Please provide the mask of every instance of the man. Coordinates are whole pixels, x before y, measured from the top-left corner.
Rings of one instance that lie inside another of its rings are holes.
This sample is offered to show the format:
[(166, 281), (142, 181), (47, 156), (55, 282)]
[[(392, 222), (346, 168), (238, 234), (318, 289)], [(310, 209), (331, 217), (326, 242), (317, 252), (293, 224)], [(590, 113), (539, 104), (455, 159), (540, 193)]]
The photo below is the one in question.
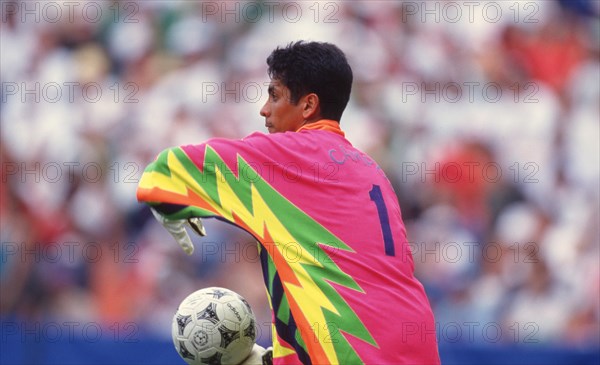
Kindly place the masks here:
[(273, 364), (439, 364), (433, 315), (422, 286), (413, 275), (413, 263), (397, 198), (385, 174), (371, 158), (356, 149), (345, 139), (339, 123), (350, 96), (352, 72), (344, 54), (333, 44), (300, 41), (273, 51), (267, 60), (270, 82), (268, 100), (260, 111), (270, 134), (254, 133), (241, 140), (212, 139), (200, 145), (178, 147), (165, 150), (146, 168), (137, 192), (138, 199), (151, 205), (157, 217), (171, 231), (187, 253), (191, 254), (194, 248), (182, 225), (188, 219), (196, 231), (203, 232), (198, 218), (216, 217), (234, 224), (251, 233), (260, 243), (260, 258), (273, 312)]

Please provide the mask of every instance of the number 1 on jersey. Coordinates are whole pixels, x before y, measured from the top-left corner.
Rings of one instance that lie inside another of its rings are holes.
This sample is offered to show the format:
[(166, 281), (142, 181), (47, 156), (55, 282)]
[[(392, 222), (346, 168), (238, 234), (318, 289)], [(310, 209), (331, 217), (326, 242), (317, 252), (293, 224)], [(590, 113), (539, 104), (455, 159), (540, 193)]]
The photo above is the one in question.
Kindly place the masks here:
[(369, 191), (370, 198), (375, 204), (377, 208), (379, 218), (384, 241), (385, 254), (389, 256), (395, 256), (395, 250), (393, 238), (390, 226), (388, 213), (387, 208), (383, 199), (382, 193), (379, 185), (374, 184), (370, 192)]

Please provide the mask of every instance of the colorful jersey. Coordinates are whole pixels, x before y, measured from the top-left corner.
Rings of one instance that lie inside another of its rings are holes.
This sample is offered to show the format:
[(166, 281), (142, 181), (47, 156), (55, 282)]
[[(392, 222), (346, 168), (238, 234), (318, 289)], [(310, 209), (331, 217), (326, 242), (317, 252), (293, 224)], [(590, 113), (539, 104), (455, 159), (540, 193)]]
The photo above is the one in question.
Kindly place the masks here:
[(422, 286), (413, 275), (413, 262), (396, 196), (385, 174), (372, 159), (352, 146), (339, 129), (331, 128), (331, 121), (321, 121), (310, 128), (269, 135), (255, 133), (241, 140), (212, 139), (203, 144), (171, 148), (164, 151), (145, 170), (138, 188), (138, 200), (149, 203), (168, 218), (219, 217), (237, 225), (252, 234), (260, 243), (264, 278), (273, 312), (274, 364), (439, 364), (433, 314)]

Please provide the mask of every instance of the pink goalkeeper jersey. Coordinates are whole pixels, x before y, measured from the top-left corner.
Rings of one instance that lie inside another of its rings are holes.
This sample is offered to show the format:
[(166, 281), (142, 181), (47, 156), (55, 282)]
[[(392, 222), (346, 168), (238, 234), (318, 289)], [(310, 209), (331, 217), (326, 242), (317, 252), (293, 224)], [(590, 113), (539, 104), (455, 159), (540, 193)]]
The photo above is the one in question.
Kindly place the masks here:
[(251, 233), (260, 243), (264, 278), (273, 311), (274, 364), (439, 364), (433, 314), (422, 286), (413, 275), (414, 267), (397, 198), (385, 174), (372, 159), (352, 146), (334, 121), (323, 120), (303, 127), (299, 131), (267, 135), (257, 132), (241, 140), (212, 139), (203, 144), (166, 149), (146, 168), (138, 188), (138, 200), (149, 203), (168, 218), (217, 217), (231, 222)]

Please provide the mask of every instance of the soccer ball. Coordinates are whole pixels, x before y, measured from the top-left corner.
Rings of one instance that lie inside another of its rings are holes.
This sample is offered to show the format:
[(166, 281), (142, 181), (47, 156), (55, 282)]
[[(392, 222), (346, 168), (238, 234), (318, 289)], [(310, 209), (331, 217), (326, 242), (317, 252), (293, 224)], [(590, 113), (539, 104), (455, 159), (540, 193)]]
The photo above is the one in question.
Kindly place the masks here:
[(194, 365), (205, 364), (238, 364), (249, 355), (255, 342), (256, 336), (255, 317), (248, 302), (238, 294), (228, 289), (216, 287), (212, 287), (199, 290), (191, 294), (182, 301), (172, 321), (172, 337), (176, 350), (186, 363)]

